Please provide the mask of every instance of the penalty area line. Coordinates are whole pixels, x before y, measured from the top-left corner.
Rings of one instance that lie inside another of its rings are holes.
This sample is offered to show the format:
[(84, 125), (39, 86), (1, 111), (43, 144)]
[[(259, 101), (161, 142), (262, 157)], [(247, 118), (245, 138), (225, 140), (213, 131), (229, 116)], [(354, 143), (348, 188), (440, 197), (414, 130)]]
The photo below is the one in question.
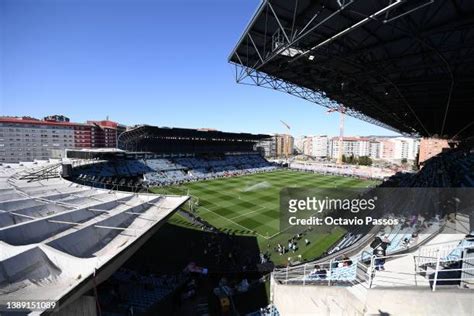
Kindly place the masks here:
[(263, 206), (253, 211), (248, 212), (243, 214), (241, 214), (237, 216), (230, 218), (230, 220), (232, 220), (248, 215), (262, 210), (266, 208), (267, 207)]
[(219, 214), (204, 207), (201, 207), (204, 209), (226, 220), (246, 230), (253, 232), (261, 237), (265, 239), (267, 239), (268, 238), (264, 236), (254, 230), (251, 229), (240, 224), (239, 224), (232, 220)]

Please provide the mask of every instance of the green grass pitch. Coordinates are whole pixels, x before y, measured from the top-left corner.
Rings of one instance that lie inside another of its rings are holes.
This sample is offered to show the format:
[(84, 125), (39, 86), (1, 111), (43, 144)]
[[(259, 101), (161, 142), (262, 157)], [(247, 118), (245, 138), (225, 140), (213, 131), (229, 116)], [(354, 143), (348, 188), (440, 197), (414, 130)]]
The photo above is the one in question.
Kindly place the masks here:
[[(280, 217), (279, 194), (281, 189), (286, 187), (325, 188), (363, 188), (378, 184), (374, 181), (347, 177), (323, 175), (287, 170), (278, 170), (278, 171), (190, 183), (178, 186), (152, 189), (154, 193), (179, 194), (190, 194), (198, 203), (194, 210), (199, 216), (222, 231), (239, 235), (251, 235), (256, 237), (262, 252), (269, 251), (272, 255), (272, 260), (278, 264), (285, 264), (290, 256), (292, 261), (309, 260), (320, 255), (339, 239), (346, 232), (340, 228), (335, 229), (329, 234), (314, 234), (308, 233), (303, 237), (310, 240), (310, 244), (306, 247), (303, 242), (299, 242), (299, 248), (295, 253), (290, 252), (282, 256), (272, 250), (278, 244), (287, 245), (289, 240), (293, 235), (279, 229)], [(177, 213), (169, 220), (172, 224), (195, 228), (188, 220)]]

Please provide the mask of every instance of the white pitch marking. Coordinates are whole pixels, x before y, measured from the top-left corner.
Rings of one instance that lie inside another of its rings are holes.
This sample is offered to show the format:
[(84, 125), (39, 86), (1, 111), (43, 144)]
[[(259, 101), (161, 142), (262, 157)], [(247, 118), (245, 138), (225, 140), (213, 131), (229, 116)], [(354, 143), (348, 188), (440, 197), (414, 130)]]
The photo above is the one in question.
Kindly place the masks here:
[(267, 239), (266, 237), (255, 231), (249, 228), (237, 223), (230, 219), (219, 214), (204, 207), (201, 207), (204, 209), (226, 220), (240, 227), (244, 228), (244, 229), (249, 231), (254, 232), (261, 237), (265, 239)]
[(266, 208), (267, 207), (263, 206), (253, 211), (245, 213), (246, 214), (243, 214), (230, 218), (232, 220), (254, 213), (262, 210)]

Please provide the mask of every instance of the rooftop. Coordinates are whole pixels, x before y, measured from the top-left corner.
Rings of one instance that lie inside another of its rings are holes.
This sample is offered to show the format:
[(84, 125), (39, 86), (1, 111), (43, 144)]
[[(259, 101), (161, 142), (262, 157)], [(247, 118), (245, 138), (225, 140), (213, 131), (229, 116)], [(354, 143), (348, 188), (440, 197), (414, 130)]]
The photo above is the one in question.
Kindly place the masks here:
[(93, 286), (94, 282), (101, 282), (111, 274), (147, 240), (169, 216), (188, 200), (188, 196), (168, 196), (111, 191), (83, 186), (68, 181), (59, 177), (58, 172), (61, 165), (58, 161), (42, 162), (2, 165), (0, 169), (0, 292), (3, 302), (21, 299), (26, 300), (54, 301), (63, 306), (71, 302)]

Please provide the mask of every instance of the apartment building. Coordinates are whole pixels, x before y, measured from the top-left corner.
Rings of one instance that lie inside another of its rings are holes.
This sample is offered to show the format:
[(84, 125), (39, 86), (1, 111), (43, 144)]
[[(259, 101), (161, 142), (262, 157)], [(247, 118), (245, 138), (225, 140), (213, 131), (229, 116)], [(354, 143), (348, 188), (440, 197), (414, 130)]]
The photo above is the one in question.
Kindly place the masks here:
[[(419, 149), (420, 143), (418, 139), (407, 137), (379, 137), (375, 136), (365, 137), (354, 137), (343, 137), (343, 155), (356, 157), (367, 156), (376, 160), (383, 160), (396, 162), (404, 159), (412, 161), (416, 159)], [(329, 154), (331, 158), (337, 158), (339, 151), (339, 137), (332, 137), (329, 142)]]
[(396, 161), (405, 159), (407, 160), (414, 161), (416, 158), (419, 150), (420, 142), (418, 139), (406, 137), (388, 137), (386, 138), (379, 138), (378, 140), (380, 144), (380, 159), (392, 161)]
[(303, 148), (303, 154), (310, 156), (320, 158), (328, 157), (329, 153), (329, 137), (325, 135), (318, 135), (316, 136), (308, 136), (304, 139)]
[(446, 150), (450, 148), (448, 141), (448, 140), (444, 139), (432, 138), (422, 138), (420, 143), (419, 158), (419, 164), (423, 164), (425, 161), (434, 156), (435, 156), (440, 153), (444, 150)]
[[(342, 143), (343, 147), (342, 154), (347, 157), (348, 156), (353, 156), (357, 157), (362, 156), (367, 156), (369, 152), (370, 148), (369, 139), (365, 138), (357, 137), (343, 137)], [(334, 137), (330, 139), (329, 152), (331, 158), (337, 158), (339, 154), (339, 137)]]
[(0, 162), (8, 162), (31, 161), (38, 159), (43, 159), (54, 158), (60, 156), (66, 148), (98, 148), (105, 147), (114, 148), (117, 144), (117, 123), (108, 120), (102, 121), (89, 121), (86, 123), (71, 123), (67, 117), (57, 116), (49, 116), (41, 120), (29, 117), (0, 117)]
[(292, 155), (294, 150), (294, 139), (291, 135), (285, 134), (276, 134), (274, 135), (276, 152), (276, 157), (288, 157)]
[(294, 139), (291, 135), (285, 134), (276, 134), (268, 139), (262, 140), (256, 144), (255, 149), (260, 152), (264, 156), (270, 158), (284, 158), (293, 155), (294, 147)]

